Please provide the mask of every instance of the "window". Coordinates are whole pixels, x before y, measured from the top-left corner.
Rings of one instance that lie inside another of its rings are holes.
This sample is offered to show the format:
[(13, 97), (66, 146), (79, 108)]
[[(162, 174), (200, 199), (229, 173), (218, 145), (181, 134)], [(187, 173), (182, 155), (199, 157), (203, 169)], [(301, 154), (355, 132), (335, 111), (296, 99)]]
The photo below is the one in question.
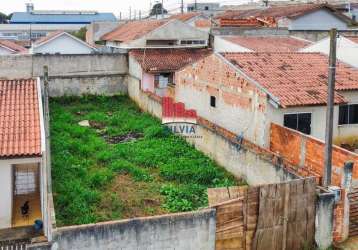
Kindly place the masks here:
[(339, 125), (350, 124), (358, 124), (358, 104), (351, 104), (349, 105), (341, 105), (339, 108)]
[(209, 10), (209, 6), (205, 6), (204, 9), (204, 10), (208, 11), (206, 10)]
[(294, 129), (306, 134), (310, 134), (311, 132), (311, 113), (296, 113), (294, 114), (284, 114), (284, 126), (290, 128)]
[(210, 96), (210, 106), (212, 107), (216, 107), (216, 97), (214, 96)]
[(156, 74), (154, 77), (154, 83), (156, 88), (165, 88), (169, 85), (167, 84), (174, 84), (174, 77), (173, 73), (159, 73), (161, 74)]
[(205, 45), (206, 41), (204, 40), (181, 40), (181, 45), (193, 45), (191, 44), (200, 45)]

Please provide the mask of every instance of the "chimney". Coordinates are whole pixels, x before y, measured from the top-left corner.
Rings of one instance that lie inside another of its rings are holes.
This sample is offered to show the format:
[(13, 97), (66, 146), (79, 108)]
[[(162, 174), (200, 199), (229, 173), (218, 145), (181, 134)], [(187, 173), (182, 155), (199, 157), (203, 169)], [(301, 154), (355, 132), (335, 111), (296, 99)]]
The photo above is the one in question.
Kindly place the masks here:
[(29, 13), (33, 12), (34, 10), (34, 4), (32, 3), (26, 3), (26, 12)]

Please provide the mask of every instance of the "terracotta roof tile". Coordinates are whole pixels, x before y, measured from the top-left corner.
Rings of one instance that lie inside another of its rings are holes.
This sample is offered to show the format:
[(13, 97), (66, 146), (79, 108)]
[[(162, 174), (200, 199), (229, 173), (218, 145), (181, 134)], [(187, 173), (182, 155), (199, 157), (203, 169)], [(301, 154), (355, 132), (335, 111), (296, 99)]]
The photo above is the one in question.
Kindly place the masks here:
[(298, 39), (292, 37), (270, 36), (261, 37), (251, 36), (224, 36), (223, 39), (247, 48), (252, 50), (256, 52), (294, 52), (312, 43), (311, 42)]
[(187, 12), (189, 13), (178, 14), (170, 16), (169, 19), (174, 19), (184, 22), (188, 21), (193, 18), (202, 14), (199, 12)]
[(3, 158), (25, 157), (40, 156), (41, 154), (41, 146), (40, 119), (37, 84), (36, 80), (29, 79), (27, 80), (0, 80), (0, 157)]
[(358, 44), (358, 36), (343, 36), (346, 38)]
[[(273, 95), (278, 98), (280, 103), (283, 107), (307, 105), (319, 105), (326, 104), (327, 92), (328, 59), (325, 55), (317, 53), (224, 53), (223, 56), (229, 61), (243, 71), (251, 78), (260, 84), (265, 88)], [(341, 90), (358, 90), (358, 70), (354, 69), (343, 63), (338, 62), (336, 76), (336, 91)], [(336, 92), (335, 97), (335, 103), (342, 103), (346, 102), (344, 98)]]
[(169, 72), (178, 70), (183, 67), (211, 54), (213, 50), (207, 49), (148, 49), (144, 51), (142, 50), (134, 50), (129, 53), (129, 55), (135, 58), (146, 72), (160, 72), (167, 71)]
[(25, 48), (12, 41), (8, 40), (0, 40), (0, 46), (5, 47), (13, 51), (14, 54), (24, 54), (28, 52), (29, 51)]
[(147, 34), (152, 31), (168, 22), (168, 20), (146, 20), (144, 21), (132, 21), (125, 24), (123, 24), (119, 26), (114, 30), (104, 35), (101, 39), (105, 41), (127, 42), (135, 40)]

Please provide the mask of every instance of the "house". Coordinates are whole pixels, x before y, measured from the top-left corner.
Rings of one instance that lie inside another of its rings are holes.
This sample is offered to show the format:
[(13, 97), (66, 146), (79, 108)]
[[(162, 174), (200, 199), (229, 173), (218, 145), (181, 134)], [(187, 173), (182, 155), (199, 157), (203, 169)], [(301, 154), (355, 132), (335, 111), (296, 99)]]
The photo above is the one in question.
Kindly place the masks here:
[(206, 47), (208, 44), (208, 33), (197, 29), (176, 19), (170, 20), (166, 19), (154, 20), (132, 21), (120, 26), (114, 30), (104, 35), (102, 39), (106, 44), (107, 46), (116, 48), (129, 49), (152, 48), (172, 48), (197, 47), (195, 48)]
[(42, 220), (44, 227), (44, 234), (47, 235), (47, 213), (48, 209), (47, 198), (47, 173), (46, 164), (44, 159), (46, 154), (44, 121), (42, 105), (42, 97), (40, 83), (40, 79), (19, 79), (17, 80), (0, 80), (0, 184), (1, 188), (0, 201), (0, 229), (32, 228), (34, 224), (35, 220)]
[(307, 46), (312, 42), (298, 38), (287, 36), (215, 36), (214, 41), (214, 50), (217, 52), (294, 52)]
[(233, 11), (227, 11), (217, 17), (218, 20), (221, 27), (231, 26), (252, 27), (265, 27), (286, 28), (289, 30), (302, 31), (300, 30), (311, 31), (326, 31), (332, 28), (336, 28), (341, 31), (355, 29), (351, 26), (356, 23), (350, 18), (336, 10), (335, 8), (327, 4), (297, 4), (299, 5), (275, 6), (258, 8), (254, 9)]
[(196, 2), (195, 3), (191, 3), (187, 4), (187, 12), (197, 12), (197, 11), (201, 12), (210, 13), (210, 14), (215, 13), (215, 12), (220, 10), (220, 3), (218, 2), (199, 2), (201, 3)]
[(204, 31), (209, 32), (211, 27), (212, 23), (209, 16), (204, 14), (205, 13), (197, 12), (189, 12), (185, 13), (172, 15), (169, 19), (175, 19), (183, 22), (192, 26), (196, 28)]
[(26, 6), (26, 12), (14, 12), (11, 17), (10, 24), (72, 24), (80, 24), (83, 26), (92, 22), (99, 21), (116, 21), (116, 18), (113, 13), (102, 13), (95, 11), (91, 11), (73, 10), (69, 11), (59, 10), (35, 10), (33, 3), (27, 3)]
[(175, 86), (175, 72), (187, 65), (195, 62), (202, 58), (211, 54), (213, 52), (209, 49), (190, 49), (186, 48), (184, 49), (157, 49), (133, 50), (129, 52), (129, 67), (130, 75), (132, 78), (140, 81), (141, 90), (155, 94), (155, 95), (163, 97), (168, 95), (168, 86)]
[(4, 55), (21, 54), (25, 54), (29, 51), (27, 49), (19, 45), (13, 41), (9, 40), (4, 40), (0, 39), (0, 55)]
[[(345, 36), (340, 35), (337, 39), (336, 54), (338, 59), (352, 66), (357, 68), (358, 66), (358, 35), (357, 37)], [(330, 43), (330, 39), (331, 38), (327, 37), (323, 39), (306, 47), (301, 49), (300, 51), (303, 52), (319, 52), (324, 54), (329, 55)]]
[[(215, 53), (181, 69), (176, 73), (175, 96), (176, 101), (185, 103), (186, 107), (197, 111), (198, 115), (236, 134), (241, 136), (262, 147), (268, 147), (270, 126), (271, 122), (295, 129), (320, 139), (324, 139), (325, 133), (327, 87), (328, 57), (319, 53), (279, 52), (244, 52), (242, 53)], [(356, 114), (358, 110), (358, 71), (339, 61), (337, 65), (334, 117), (334, 136), (358, 135), (358, 122)]]
[(34, 43), (30, 49), (30, 54), (89, 54), (93, 53), (96, 49), (95, 47), (85, 42), (66, 32), (61, 31), (57, 31), (49, 34), (48, 36), (41, 38)]

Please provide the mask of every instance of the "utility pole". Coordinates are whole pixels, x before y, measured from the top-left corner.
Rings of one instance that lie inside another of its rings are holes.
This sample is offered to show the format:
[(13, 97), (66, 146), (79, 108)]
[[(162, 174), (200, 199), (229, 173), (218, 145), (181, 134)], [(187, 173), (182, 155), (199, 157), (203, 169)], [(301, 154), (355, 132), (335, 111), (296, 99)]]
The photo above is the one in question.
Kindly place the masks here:
[(121, 22), (122, 18), (122, 12), (120, 12), (119, 19)]
[(185, 13), (184, 12), (184, 0), (181, 0), (181, 14)]
[(194, 4), (194, 8), (196, 12), (197, 10), (197, 0), (195, 0)]
[(142, 18), (141, 14), (141, 10), (139, 10), (139, 20), (143, 19)]
[(131, 14), (132, 16), (131, 11), (131, 7), (129, 7), (129, 20), (131, 20)]
[(162, 0), (161, 3), (161, 18), (164, 19), (164, 8), (163, 4), (164, 0)]
[(337, 29), (331, 29), (330, 34), (330, 51), (329, 56), (328, 79), (328, 90), (326, 118), (325, 144), (324, 157), (324, 168), (325, 166), (324, 173), (323, 184), (326, 188), (331, 185), (332, 160), (332, 148), (333, 126), (334, 102), (335, 79), (336, 67), (336, 49)]

